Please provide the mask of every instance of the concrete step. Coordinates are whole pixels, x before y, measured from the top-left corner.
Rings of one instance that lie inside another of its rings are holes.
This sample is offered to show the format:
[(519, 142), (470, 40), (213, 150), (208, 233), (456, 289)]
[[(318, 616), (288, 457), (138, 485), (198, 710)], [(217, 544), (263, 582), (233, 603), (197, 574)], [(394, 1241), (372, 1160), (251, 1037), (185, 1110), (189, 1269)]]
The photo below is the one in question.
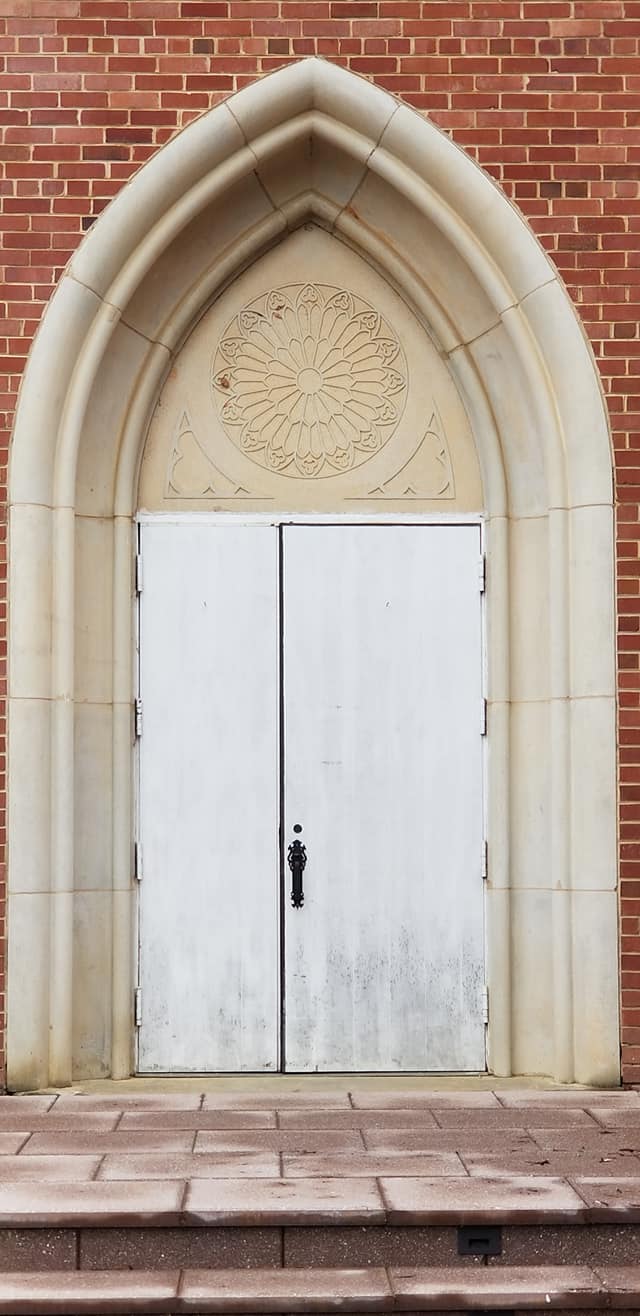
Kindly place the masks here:
[(258, 1316), (263, 1313), (326, 1314), (330, 1312), (372, 1313), (472, 1311), (517, 1316), (524, 1312), (553, 1311), (591, 1312), (612, 1309), (638, 1312), (640, 1304), (640, 1266), (626, 1268), (550, 1267), (479, 1267), (463, 1272), (453, 1268), (283, 1269), (185, 1270), (75, 1273), (55, 1270), (45, 1274), (21, 1273), (0, 1277), (0, 1315), (61, 1316), (123, 1314), (149, 1316), (153, 1313), (234, 1313), (238, 1316)]
[[(0, 1273), (45, 1271), (53, 1267), (60, 1271), (133, 1270), (254, 1268), (324, 1268), (397, 1266), (424, 1267), (444, 1266), (466, 1272), (488, 1263), (491, 1268), (522, 1265), (636, 1265), (640, 1260), (640, 1227), (627, 1225), (562, 1227), (540, 1225), (504, 1228), (498, 1238), (499, 1249), (484, 1257), (481, 1245), (473, 1254), (460, 1255), (457, 1227), (298, 1227), (283, 1229), (257, 1226), (252, 1228), (195, 1225), (143, 1226), (121, 1224), (117, 1218), (108, 1223), (79, 1223), (77, 1227), (8, 1225), (0, 1230)], [(482, 1226), (480, 1242), (495, 1225)]]
[(640, 1258), (640, 1183), (607, 1180), (583, 1200), (568, 1184), (540, 1176), (524, 1180), (442, 1180), (258, 1179), (45, 1183), (16, 1181), (0, 1186), (0, 1271), (40, 1270), (54, 1259), (59, 1269), (183, 1268), (333, 1266), (473, 1266), (487, 1258), (494, 1264), (632, 1264)]

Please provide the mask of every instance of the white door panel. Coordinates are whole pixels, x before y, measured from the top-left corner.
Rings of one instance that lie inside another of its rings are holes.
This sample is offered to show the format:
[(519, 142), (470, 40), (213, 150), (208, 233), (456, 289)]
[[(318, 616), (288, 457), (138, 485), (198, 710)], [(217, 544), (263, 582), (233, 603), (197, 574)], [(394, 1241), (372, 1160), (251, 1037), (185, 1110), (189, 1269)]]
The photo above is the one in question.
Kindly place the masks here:
[(139, 1032), (139, 1070), (144, 1071), (276, 1070), (278, 1066), (279, 999), (278, 750), (278, 578), (277, 533), (275, 528), (158, 522), (141, 526), (144, 579), (140, 608), (140, 652), (143, 731), (140, 743), (140, 834), (144, 872), (140, 893), (142, 1023)]
[(478, 527), (285, 527), (284, 532), (285, 843), (293, 839), (293, 824), (301, 824), (307, 853), (303, 909), (285, 908), (286, 1065), (291, 1070), (469, 1070), (484, 1068), (483, 971), (481, 665)]
[[(143, 705), (139, 812), (144, 874), (140, 891), (140, 979), (143, 993), (138, 1066), (142, 1072), (277, 1070), (283, 1004), (286, 1067), (291, 1071), (484, 1069), (482, 840), (481, 627), (478, 526), (262, 525), (148, 521), (141, 528), (145, 580), (140, 609), (140, 676)], [(286, 850), (298, 822), (308, 854), (302, 909), (291, 909)], [(282, 734), (286, 908), (280, 909), (278, 845), (281, 799), (279, 739)], [(284, 917), (284, 983), (280, 985), (280, 919)], [(279, 581), (278, 540), (282, 534), (283, 579)]]

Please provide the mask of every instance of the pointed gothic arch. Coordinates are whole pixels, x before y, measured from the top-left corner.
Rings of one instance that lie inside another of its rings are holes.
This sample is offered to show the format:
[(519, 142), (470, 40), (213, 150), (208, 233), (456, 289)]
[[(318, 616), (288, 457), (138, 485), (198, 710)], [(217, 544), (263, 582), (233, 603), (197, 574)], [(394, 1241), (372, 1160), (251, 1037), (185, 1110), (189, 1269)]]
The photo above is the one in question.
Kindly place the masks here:
[[(197, 320), (238, 274), (309, 221), (359, 253), (398, 291), (426, 327), (454, 381), (470, 419), (481, 467), (489, 552), (490, 888), (488, 892), (489, 978), (492, 998), (491, 1067), (496, 1074), (547, 1072), (564, 1081), (611, 1083), (618, 1079), (615, 710), (612, 466), (607, 420), (595, 364), (567, 291), (522, 217), (484, 172), (432, 124), (374, 85), (322, 60), (308, 59), (261, 79), (189, 125), (139, 171), (99, 218), (70, 262), (34, 342), (20, 394), (10, 465), (10, 677), (8, 1073), (12, 1089), (69, 1083), (74, 1076), (128, 1075), (132, 1065), (133, 934), (131, 729), (133, 700), (132, 573), (137, 480), (149, 420), (163, 380)], [(90, 1032), (90, 1054), (75, 1040)]]

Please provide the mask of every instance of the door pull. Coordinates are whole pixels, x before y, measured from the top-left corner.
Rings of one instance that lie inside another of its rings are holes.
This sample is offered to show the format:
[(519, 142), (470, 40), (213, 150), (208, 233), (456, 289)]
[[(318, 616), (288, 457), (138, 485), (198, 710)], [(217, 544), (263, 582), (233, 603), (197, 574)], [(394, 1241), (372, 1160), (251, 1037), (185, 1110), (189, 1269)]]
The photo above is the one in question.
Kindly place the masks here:
[[(307, 862), (306, 848), (297, 837), (289, 846), (287, 857), (292, 876), (291, 901), (293, 908), (302, 908), (304, 902), (303, 879), (303, 872)], [(297, 832), (303, 830), (297, 823), (293, 830)]]

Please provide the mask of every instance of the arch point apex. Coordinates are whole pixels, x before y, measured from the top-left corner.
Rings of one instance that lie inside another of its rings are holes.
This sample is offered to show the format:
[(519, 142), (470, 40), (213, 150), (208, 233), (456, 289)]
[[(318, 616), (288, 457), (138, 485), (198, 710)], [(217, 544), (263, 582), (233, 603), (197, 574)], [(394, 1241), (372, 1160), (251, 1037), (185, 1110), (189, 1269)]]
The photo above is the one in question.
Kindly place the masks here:
[[(524, 219), (491, 178), (434, 124), (365, 78), (315, 56), (287, 65), (247, 86), (188, 125), (142, 167), (103, 212), (79, 246), (43, 320), (26, 370), (13, 445), (31, 447), (37, 432), (50, 444), (76, 414), (75, 438), (60, 436), (60, 451), (81, 442), (81, 419), (69, 400), (87, 394), (120, 319), (143, 336), (173, 352), (217, 292), (264, 251), (311, 217), (365, 255), (393, 283), (402, 267), (409, 299), (420, 291), (434, 310), (428, 326), (437, 339), (440, 326), (452, 325), (447, 351), (507, 324), (518, 306), (523, 327), (517, 351), (532, 395), (547, 396), (547, 413), (558, 427), (556, 446), (564, 464), (569, 446), (578, 468), (586, 458), (577, 437), (571, 396), (590, 398), (589, 441), (598, 447), (600, 502), (611, 498), (609, 433), (596, 371), (574, 309), (553, 265)], [(19, 453), (11, 469), (20, 472), (20, 502), (30, 478)], [(545, 307), (549, 308), (555, 347), (545, 348)], [(84, 347), (69, 353), (69, 342), (84, 338)], [(53, 501), (53, 487), (45, 498), (42, 489), (36, 501)], [(310, 135), (318, 142), (311, 159), (308, 149)], [(105, 325), (104, 302), (115, 308)], [(67, 331), (61, 336), (58, 323), (67, 316)], [(92, 317), (92, 294), (101, 301)], [(609, 464), (606, 491), (601, 472)], [(73, 336), (81, 315), (83, 329)]]

